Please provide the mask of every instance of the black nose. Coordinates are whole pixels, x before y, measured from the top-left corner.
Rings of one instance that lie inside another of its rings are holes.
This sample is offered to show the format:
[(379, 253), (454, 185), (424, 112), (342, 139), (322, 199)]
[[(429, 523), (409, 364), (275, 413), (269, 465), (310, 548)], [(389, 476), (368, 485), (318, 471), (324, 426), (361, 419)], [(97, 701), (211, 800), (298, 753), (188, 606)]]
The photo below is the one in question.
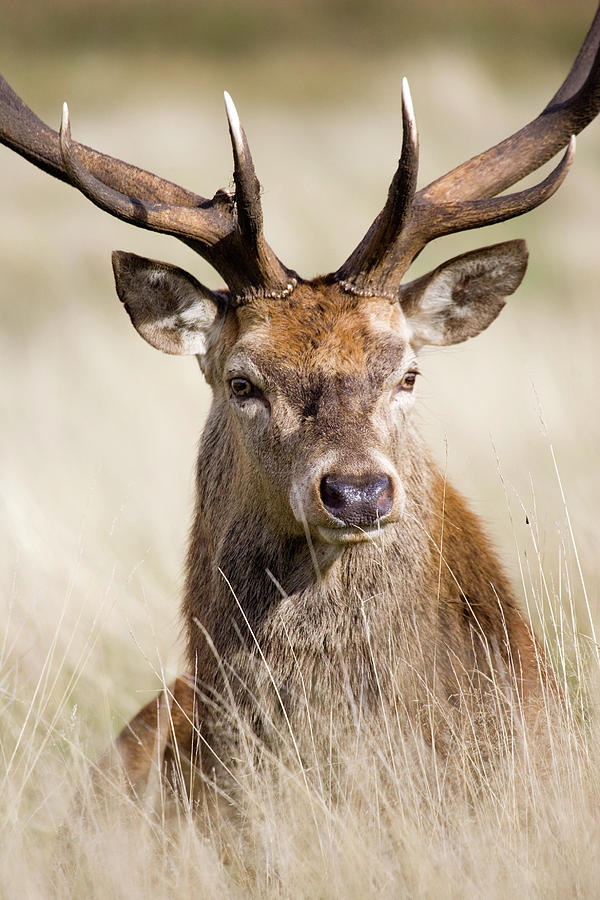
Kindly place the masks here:
[(387, 475), (370, 473), (362, 476), (354, 476), (330, 474), (322, 478), (320, 485), (321, 499), (326, 509), (331, 515), (349, 525), (361, 526), (373, 524), (387, 515), (391, 510), (393, 503), (393, 487)]

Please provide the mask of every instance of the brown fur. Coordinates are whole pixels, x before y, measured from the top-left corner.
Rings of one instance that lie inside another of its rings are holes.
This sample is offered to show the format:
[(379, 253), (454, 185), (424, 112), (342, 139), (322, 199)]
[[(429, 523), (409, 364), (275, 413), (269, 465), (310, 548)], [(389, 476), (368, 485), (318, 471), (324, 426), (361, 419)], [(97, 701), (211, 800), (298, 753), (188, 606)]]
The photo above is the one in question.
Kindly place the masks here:
[[(133, 787), (143, 784), (157, 758), (173, 773), (179, 771), (177, 753), (189, 760), (208, 777), (225, 778), (233, 759), (256, 757), (256, 746), (279, 753), (292, 732), (298, 753), (321, 747), (331, 739), (331, 722), (337, 735), (379, 734), (387, 716), (404, 717), (411, 728), (424, 723), (428, 733), (436, 716), (436, 746), (444, 746), (443, 724), (466, 707), (497, 710), (499, 693), (511, 708), (535, 709), (543, 687), (539, 671), (540, 653), (480, 523), (459, 494), (446, 484), (411, 423), (409, 402), (392, 414), (391, 392), (402, 371), (414, 362), (409, 324), (400, 306), (385, 299), (361, 298), (346, 294), (329, 279), (300, 285), (290, 296), (277, 302), (258, 299), (241, 308), (225, 311), (203, 365), (215, 397), (202, 439), (197, 468), (197, 500), (189, 547), (183, 611), (190, 676), (175, 683), (172, 726), (160, 734), (156, 701), (148, 705), (119, 736), (115, 750)], [(310, 485), (322, 476), (321, 458), (337, 471), (372, 472), (374, 452), (388, 460), (398, 495), (404, 493), (379, 535), (372, 539), (333, 544), (321, 539), (318, 526), (323, 516)], [(270, 404), (267, 425), (261, 403), (254, 419), (229, 397), (228, 379), (249, 364)], [(310, 472), (305, 493), (306, 522), (299, 521), (290, 504), (290, 491)]]

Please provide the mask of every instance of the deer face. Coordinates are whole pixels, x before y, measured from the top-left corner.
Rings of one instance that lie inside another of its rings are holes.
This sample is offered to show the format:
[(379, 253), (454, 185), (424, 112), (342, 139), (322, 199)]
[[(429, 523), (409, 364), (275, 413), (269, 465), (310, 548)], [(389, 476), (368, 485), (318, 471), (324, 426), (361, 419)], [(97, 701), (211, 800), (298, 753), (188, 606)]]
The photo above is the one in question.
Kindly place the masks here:
[(279, 504), (288, 507), (299, 530), (309, 529), (313, 539), (336, 543), (365, 539), (401, 516), (405, 500), (399, 463), (416, 370), (416, 357), (408, 339), (405, 321), (399, 307), (386, 300), (358, 298), (344, 293), (337, 284), (299, 285), (291, 295), (277, 302), (256, 301), (236, 311), (237, 339), (228, 347), (219, 373), (235, 439), (249, 470), (245, 475), (251, 481), (257, 471), (276, 493)]
[(197, 354), (233, 443), (235, 460), (245, 487), (256, 493), (256, 502), (294, 533), (309, 532), (313, 540), (341, 544), (373, 538), (402, 517), (405, 502), (410, 440), (409, 415), (413, 405), (418, 351), (423, 344), (450, 344), (478, 333), (494, 319), (504, 304), (504, 296), (517, 288), (526, 267), (525, 244), (516, 241), (461, 256), (401, 289), (396, 300), (354, 294), (331, 277), (298, 284), (292, 292), (278, 299), (255, 298), (238, 308), (228, 305), (225, 295), (214, 294), (177, 268), (119, 252), (113, 257), (118, 292), (139, 332), (152, 344), (168, 352)]

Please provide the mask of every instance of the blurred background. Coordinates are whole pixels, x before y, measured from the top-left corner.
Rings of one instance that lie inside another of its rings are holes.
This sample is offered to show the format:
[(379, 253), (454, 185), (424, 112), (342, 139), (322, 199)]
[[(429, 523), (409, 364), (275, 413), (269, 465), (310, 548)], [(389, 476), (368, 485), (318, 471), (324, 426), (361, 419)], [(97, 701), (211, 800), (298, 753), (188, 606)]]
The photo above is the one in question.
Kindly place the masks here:
[[(401, 147), (400, 84), (403, 74), (410, 80), (420, 131), (422, 185), (519, 128), (542, 109), (565, 76), (594, 14), (594, 0), (506, 0), (502, 2), (411, 0), (290, 0), (108, 1), (93, 5), (77, 0), (4, 0), (0, 41), (3, 75), (39, 116), (57, 128), (62, 100), (69, 100), (74, 137), (208, 196), (231, 183), (231, 156), (222, 100), (223, 88), (232, 92), (247, 132), (262, 185), (267, 239), (281, 258), (305, 277), (337, 268), (357, 243), (384, 202)], [(91, 757), (157, 687), (162, 665), (169, 678), (182, 664), (178, 612), (186, 537), (191, 518), (194, 454), (210, 398), (193, 359), (164, 357), (137, 336), (114, 293), (109, 256), (116, 247), (179, 264), (213, 287), (219, 278), (178, 241), (133, 229), (103, 214), (76, 192), (42, 173), (6, 149), (0, 147), (0, 591), (0, 686), (23, 722), (37, 690), (36, 721), (64, 732), (81, 729)], [(434, 243), (419, 259), (415, 276), (464, 250), (515, 237), (526, 237), (531, 255), (527, 280), (489, 331), (466, 345), (424, 353), (416, 413), (438, 460), (486, 522), (524, 602), (534, 605), (546, 596), (575, 606), (580, 630), (591, 633), (586, 604), (598, 615), (598, 465), (600, 121), (580, 135), (574, 168), (556, 197), (523, 219)]]

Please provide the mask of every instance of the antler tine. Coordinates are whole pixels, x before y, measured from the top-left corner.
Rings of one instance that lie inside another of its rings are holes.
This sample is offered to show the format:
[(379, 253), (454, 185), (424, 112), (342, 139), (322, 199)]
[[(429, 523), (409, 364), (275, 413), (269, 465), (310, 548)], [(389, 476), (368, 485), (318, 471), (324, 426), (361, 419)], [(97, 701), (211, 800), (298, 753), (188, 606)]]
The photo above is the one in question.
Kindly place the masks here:
[(255, 263), (264, 283), (268, 288), (262, 292), (275, 297), (287, 295), (297, 283), (290, 270), (284, 268), (264, 239), (262, 208), (260, 198), (260, 184), (256, 174), (247, 138), (231, 95), (225, 90), (224, 98), (234, 161), (235, 207), (237, 218), (237, 225), (246, 245), (253, 250), (248, 262), (251, 266)]
[[(64, 168), (60, 150), (58, 133), (42, 122), (14, 91), (2, 76), (0, 76), (0, 141), (44, 171), (69, 184), (70, 179)], [(192, 192), (142, 169), (102, 153), (84, 145), (74, 142), (75, 152), (87, 169), (107, 185), (144, 200), (188, 206), (201, 206), (208, 201)]]
[(260, 185), (255, 170), (246, 136), (240, 121), (239, 116), (231, 95), (225, 90), (224, 97), (234, 160), (234, 180), (236, 188), (235, 196), (238, 220), (241, 229), (255, 240), (262, 230), (262, 210), (260, 202)]
[(295, 283), (292, 272), (280, 262), (263, 237), (259, 187), (243, 131), (240, 147), (234, 147), (236, 190), (235, 200), (222, 189), (210, 201), (146, 171), (77, 143), (71, 139), (68, 110), (65, 103), (60, 135), (45, 125), (23, 102), (0, 76), (0, 140), (40, 168), (76, 187), (96, 205), (118, 218), (140, 227), (175, 236), (201, 255), (220, 273), (231, 290), (233, 302), (240, 302), (256, 294), (279, 296), (289, 292)]
[(390, 256), (394, 262), (395, 268), (383, 293), (392, 295), (397, 289), (402, 276), (417, 255), (427, 243), (442, 236), (499, 223), (519, 216), (534, 209), (550, 198), (558, 189), (566, 177), (574, 158), (576, 146), (576, 136), (571, 136), (567, 149), (559, 163), (544, 180), (526, 190), (488, 199), (460, 200), (435, 203), (423, 202), (418, 194), (413, 205), (411, 220)]
[[(495, 223), (523, 214), (548, 199), (562, 183), (573, 157), (575, 143), (572, 136), (580, 132), (600, 111), (600, 5), (586, 37), (566, 79), (540, 115), (523, 128), (491, 148), (462, 164), (417, 192), (402, 229), (386, 248), (379, 247), (380, 258), (374, 273), (361, 249), (375, 228), (378, 218), (363, 241), (336, 274), (352, 285), (362, 284), (364, 292), (394, 296), (407, 268), (427, 243), (440, 236)], [(496, 196), (539, 168), (569, 143), (568, 150), (556, 169), (536, 187), (506, 196)]]
[(417, 181), (419, 156), (418, 133), (410, 89), (407, 79), (403, 77), (402, 88), (403, 142), (400, 160), (389, 190), (386, 204), (357, 248), (336, 273), (338, 280), (348, 288), (360, 292), (386, 281), (390, 267), (394, 268), (394, 261), (388, 252), (395, 244), (409, 217), (414, 199)]
[(71, 135), (68, 105), (64, 102), (59, 137), (59, 142), (62, 161), (70, 183), (77, 188), (92, 202), (100, 208), (120, 219), (140, 227), (186, 239), (192, 239), (201, 245), (210, 248), (225, 236), (222, 221), (209, 209), (199, 209), (194, 206), (182, 206), (156, 202), (151, 202), (129, 196), (109, 186), (94, 175), (79, 161)]
[(560, 162), (543, 181), (526, 190), (488, 199), (479, 199), (441, 203), (434, 206), (436, 217), (431, 216), (431, 207), (419, 201), (414, 208), (416, 222), (423, 213), (427, 224), (428, 240), (451, 233), (498, 223), (523, 214), (534, 209), (552, 196), (563, 182), (573, 161), (576, 147), (576, 137), (572, 135), (566, 150)]

